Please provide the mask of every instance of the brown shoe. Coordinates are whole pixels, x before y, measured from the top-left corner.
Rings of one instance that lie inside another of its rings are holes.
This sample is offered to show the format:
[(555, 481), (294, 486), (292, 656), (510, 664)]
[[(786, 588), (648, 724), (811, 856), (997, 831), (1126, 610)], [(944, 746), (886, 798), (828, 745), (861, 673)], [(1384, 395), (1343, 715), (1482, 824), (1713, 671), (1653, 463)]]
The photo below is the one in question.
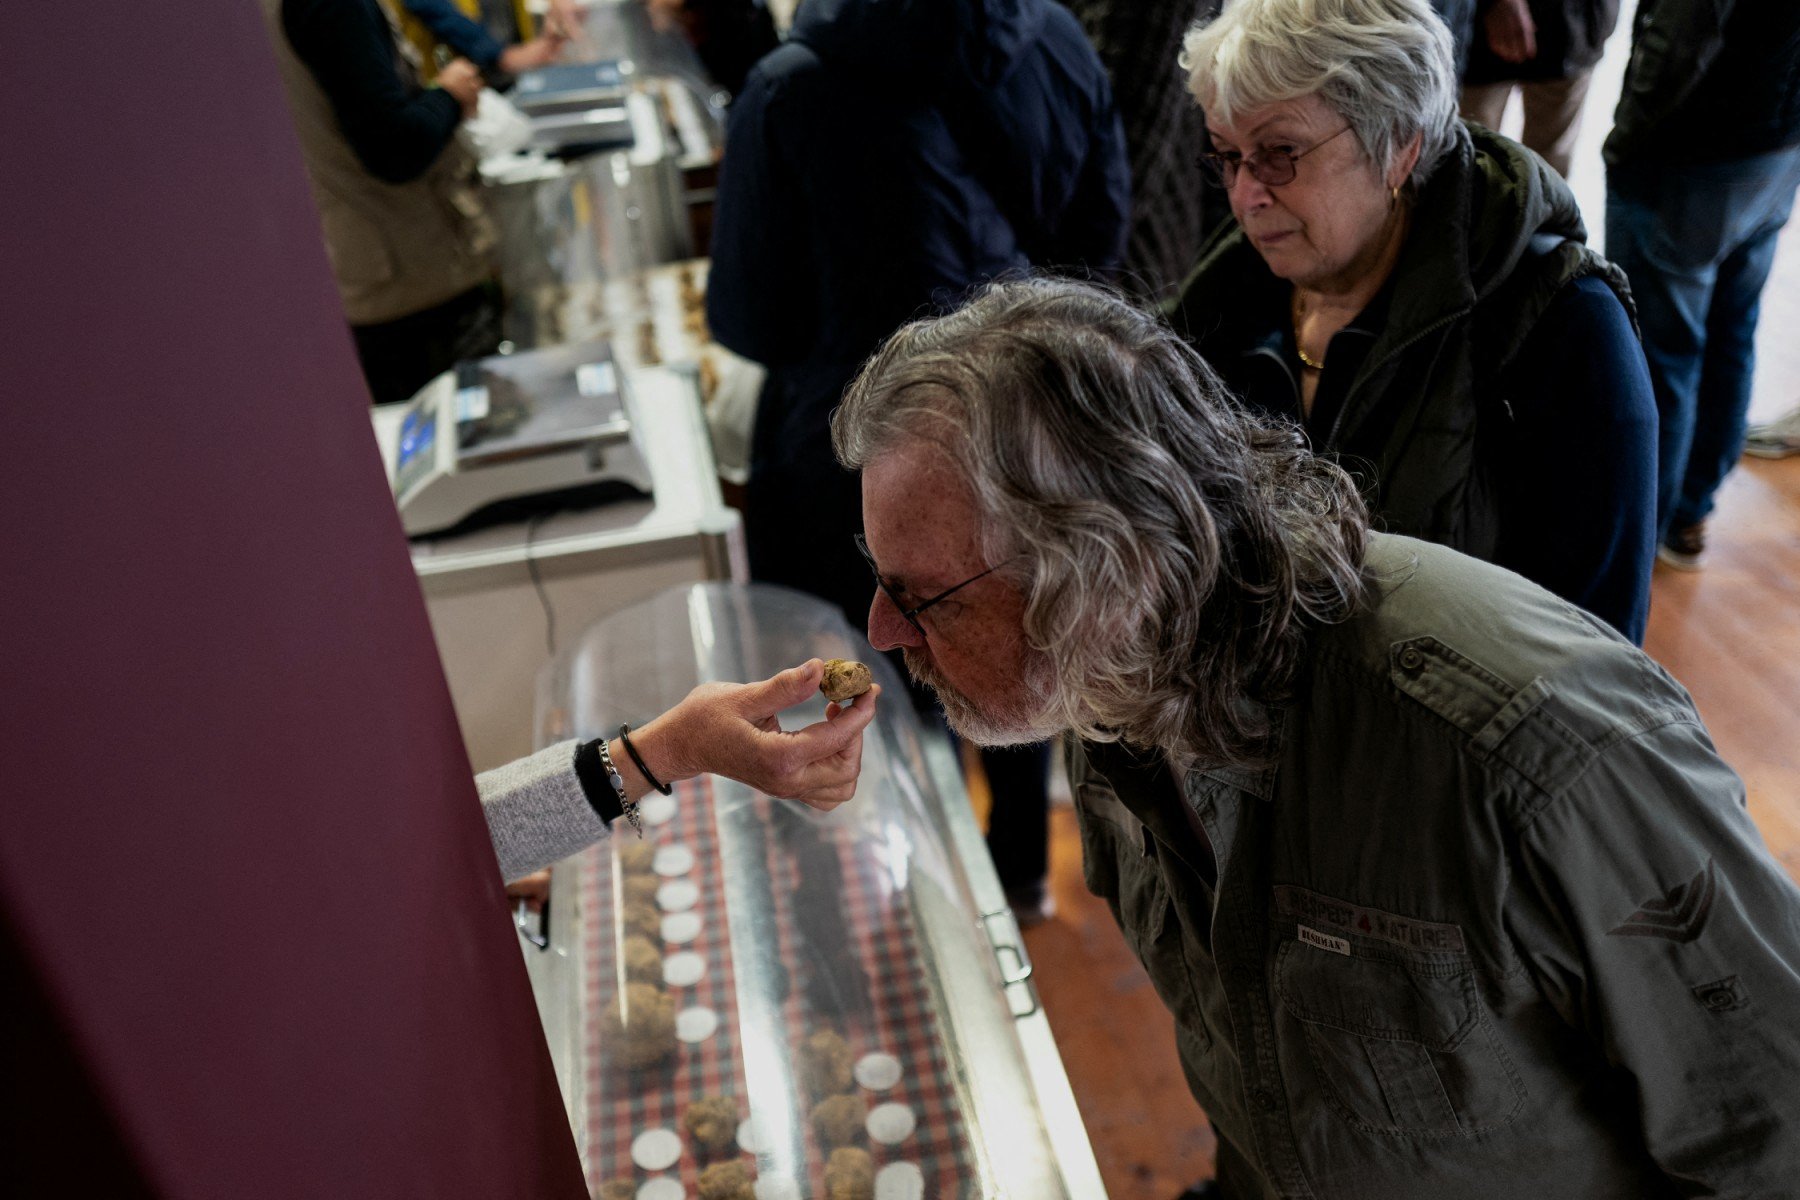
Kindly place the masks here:
[(1672, 526), (1657, 552), (1657, 559), (1672, 568), (1684, 571), (1698, 571), (1703, 567), (1706, 545), (1704, 521), (1695, 524)]

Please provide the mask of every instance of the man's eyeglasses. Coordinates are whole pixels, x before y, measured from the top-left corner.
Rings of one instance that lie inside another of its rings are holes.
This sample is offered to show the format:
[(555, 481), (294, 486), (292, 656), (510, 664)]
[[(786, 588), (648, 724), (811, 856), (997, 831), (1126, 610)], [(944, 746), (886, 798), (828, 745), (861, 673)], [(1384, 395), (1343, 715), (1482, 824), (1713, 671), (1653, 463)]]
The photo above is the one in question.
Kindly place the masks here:
[(998, 564), (966, 579), (909, 609), (902, 602), (899, 595), (884, 579), (861, 533), (854, 535), (855, 546), (869, 567), (879, 589), (883, 592), (905, 620), (924, 638), (928, 633), (918, 618), (919, 614), (946, 599), (963, 588), (1000, 569), (1005, 563)]
[(1351, 127), (1347, 125), (1335, 133), (1307, 148), (1298, 152), (1277, 148), (1261, 149), (1247, 156), (1234, 152), (1209, 151), (1201, 154), (1200, 159), (1218, 178), (1227, 190), (1235, 185), (1240, 168), (1247, 168), (1252, 177), (1266, 186), (1277, 187), (1292, 182), (1296, 175), (1296, 163), (1302, 158), (1348, 131)]

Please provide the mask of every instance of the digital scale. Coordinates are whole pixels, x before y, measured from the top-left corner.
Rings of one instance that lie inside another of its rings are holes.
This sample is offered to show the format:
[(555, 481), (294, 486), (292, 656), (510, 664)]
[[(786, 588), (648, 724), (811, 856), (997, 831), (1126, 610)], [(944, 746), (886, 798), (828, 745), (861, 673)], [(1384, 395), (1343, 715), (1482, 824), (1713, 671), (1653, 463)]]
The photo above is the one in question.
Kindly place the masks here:
[(530, 119), (533, 130), (532, 144), (547, 151), (578, 147), (587, 150), (631, 146), (636, 139), (635, 113), (629, 85), (631, 63), (614, 60), (594, 63), (559, 65), (536, 69), (520, 76), (511, 97), (515, 106)]
[(629, 392), (607, 342), (556, 346), (479, 360), (438, 377), (409, 402), (401, 418), (392, 483), (406, 535), (418, 537), (462, 530), (561, 508), (587, 507), (621, 498), (650, 496), (651, 473), (634, 431)]

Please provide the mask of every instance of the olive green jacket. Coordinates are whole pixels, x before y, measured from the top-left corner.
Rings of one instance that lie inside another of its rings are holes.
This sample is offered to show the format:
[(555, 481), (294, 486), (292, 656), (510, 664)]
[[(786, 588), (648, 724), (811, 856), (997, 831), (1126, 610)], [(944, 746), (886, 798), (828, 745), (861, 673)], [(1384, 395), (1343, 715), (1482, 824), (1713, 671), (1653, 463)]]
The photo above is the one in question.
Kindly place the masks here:
[(1358, 618), (1316, 632), (1266, 770), (1192, 769), (1177, 788), (1163, 756), (1120, 745), (1082, 744), (1070, 754), (1088, 886), (1110, 906), (1174, 1020), (1190, 1087), (1221, 1135), (1220, 1173), (1229, 1197), (1329, 1197), (1335, 1200), (1637, 1200), (1667, 1196), (1792, 1197), (1800, 1187), (1800, 893), (1768, 853), (1746, 813), (1743, 785), (1717, 755), (1686, 693), (1658, 666), (1594, 619), (1515, 575), (1429, 543), (1377, 534), (1368, 558), (1379, 596)]

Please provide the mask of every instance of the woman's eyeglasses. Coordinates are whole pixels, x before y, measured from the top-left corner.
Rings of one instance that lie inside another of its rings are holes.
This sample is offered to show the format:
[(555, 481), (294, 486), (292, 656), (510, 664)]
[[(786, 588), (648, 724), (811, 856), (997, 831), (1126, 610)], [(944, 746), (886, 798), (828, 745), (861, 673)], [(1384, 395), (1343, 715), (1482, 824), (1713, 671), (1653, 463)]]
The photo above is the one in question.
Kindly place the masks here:
[(1292, 182), (1297, 173), (1296, 162), (1349, 130), (1347, 125), (1335, 133), (1307, 148), (1296, 152), (1279, 148), (1261, 149), (1247, 156), (1232, 152), (1208, 151), (1199, 156), (1202, 163), (1210, 169), (1228, 190), (1235, 185), (1240, 168), (1248, 169), (1253, 178), (1266, 186), (1277, 187)]

